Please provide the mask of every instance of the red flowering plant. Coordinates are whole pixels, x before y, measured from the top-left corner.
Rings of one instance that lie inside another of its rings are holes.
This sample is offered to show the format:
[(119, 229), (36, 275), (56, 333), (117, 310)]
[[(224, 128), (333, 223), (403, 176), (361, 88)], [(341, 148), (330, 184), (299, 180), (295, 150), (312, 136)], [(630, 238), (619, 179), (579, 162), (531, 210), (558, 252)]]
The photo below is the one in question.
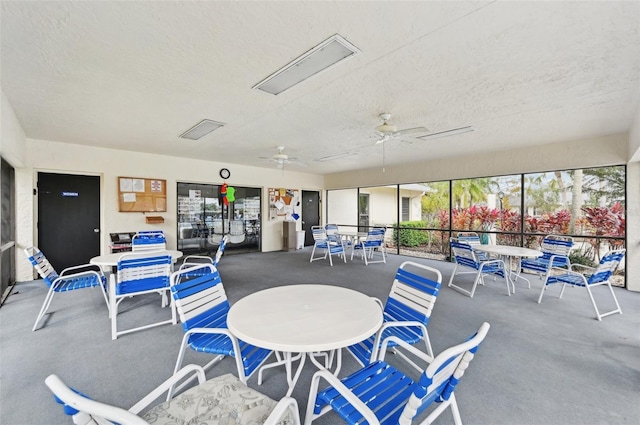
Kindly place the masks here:
[[(618, 237), (624, 237), (625, 233), (626, 221), (624, 213), (624, 209), (620, 203), (616, 202), (611, 208), (603, 207), (583, 207), (582, 210), (585, 214), (586, 230), (597, 237), (589, 240), (598, 256), (598, 262), (600, 258), (600, 249), (603, 239), (597, 236)], [(613, 248), (621, 246), (624, 241), (609, 241)]]

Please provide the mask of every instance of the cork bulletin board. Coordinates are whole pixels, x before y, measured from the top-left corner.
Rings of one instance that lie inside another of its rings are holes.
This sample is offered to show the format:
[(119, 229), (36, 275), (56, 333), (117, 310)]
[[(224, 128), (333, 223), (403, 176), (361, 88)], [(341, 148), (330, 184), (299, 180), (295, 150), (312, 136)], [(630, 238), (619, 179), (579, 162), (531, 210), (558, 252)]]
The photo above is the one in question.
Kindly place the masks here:
[(300, 192), (296, 189), (274, 188), (269, 188), (269, 219), (274, 219), (279, 216), (284, 216), (288, 219), (294, 214), (300, 214)]
[(129, 177), (118, 177), (118, 188), (119, 212), (166, 212), (166, 180)]

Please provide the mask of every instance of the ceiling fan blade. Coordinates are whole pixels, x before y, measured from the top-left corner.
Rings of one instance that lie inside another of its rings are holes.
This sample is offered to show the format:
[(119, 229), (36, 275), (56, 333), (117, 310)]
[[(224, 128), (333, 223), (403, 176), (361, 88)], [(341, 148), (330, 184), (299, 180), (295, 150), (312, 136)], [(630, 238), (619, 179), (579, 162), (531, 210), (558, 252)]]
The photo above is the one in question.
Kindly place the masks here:
[(416, 128), (411, 128), (399, 130), (393, 133), (395, 137), (396, 136), (400, 136), (412, 134), (427, 133), (430, 131), (427, 128), (423, 127), (414, 127)]

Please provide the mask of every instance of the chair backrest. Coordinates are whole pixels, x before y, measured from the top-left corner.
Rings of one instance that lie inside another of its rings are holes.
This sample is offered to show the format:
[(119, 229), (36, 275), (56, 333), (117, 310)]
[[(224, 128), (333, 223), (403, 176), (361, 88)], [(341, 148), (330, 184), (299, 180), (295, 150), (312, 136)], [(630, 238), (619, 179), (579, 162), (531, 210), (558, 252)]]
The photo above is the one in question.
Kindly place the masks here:
[(223, 254), (227, 244), (229, 241), (229, 235), (225, 235), (221, 240), (215, 255), (213, 262), (214, 265), (217, 266)]
[[(465, 342), (449, 348), (435, 357), (420, 378), (418, 386), (405, 406), (398, 423), (402, 425), (408, 425), (412, 423), (412, 419), (433, 403), (449, 400), (459, 382), (475, 355), (481, 342), (485, 339), (490, 327), (489, 323), (484, 322), (473, 336)], [(383, 343), (383, 350), (387, 347)]]
[(312, 235), (315, 241), (325, 241), (327, 240), (327, 236), (325, 228), (321, 226), (312, 226), (311, 231), (312, 231)]
[(193, 255), (186, 256), (183, 262), (178, 269), (183, 269), (194, 266), (204, 264), (213, 264), (213, 260), (210, 256)]
[(458, 238), (452, 237), (450, 240), (451, 251), (456, 263), (460, 264), (460, 265), (476, 269), (477, 271), (480, 267), (480, 263), (472, 246), (467, 242)]
[(462, 241), (466, 242), (471, 245), (480, 245), (481, 241), (479, 235), (475, 232), (459, 232), (458, 231), (457, 236), (458, 241)]
[(117, 277), (116, 294), (121, 295), (163, 288), (167, 288), (169, 286), (172, 264), (172, 259), (171, 255), (161, 255), (153, 256), (151, 252), (145, 253), (126, 253), (121, 256), (117, 264)]
[(325, 227), (326, 234), (329, 236), (334, 235), (338, 233), (339, 229), (338, 225), (334, 224), (326, 224)]
[(616, 250), (612, 250), (606, 253), (601, 259), (597, 267), (593, 271), (593, 272), (587, 279), (587, 283), (591, 284), (608, 281), (624, 257), (626, 250), (624, 249), (620, 249)]
[(171, 276), (171, 291), (184, 331), (197, 327), (218, 328), (227, 328), (226, 317), (230, 307), (219, 273), (213, 265), (200, 265), (174, 272)]
[[(543, 252), (543, 256), (539, 259), (548, 260), (553, 256), (557, 256), (568, 257), (573, 244), (573, 238), (568, 236), (546, 235), (542, 241), (540, 250)], [(553, 265), (556, 266), (564, 266), (568, 264), (568, 258), (555, 258)]]
[(27, 256), (29, 260), (36, 270), (41, 278), (43, 279), (48, 286), (51, 286), (55, 280), (59, 275), (50, 263), (42, 252), (36, 247), (32, 246), (24, 249), (24, 252)]
[[(426, 325), (428, 322), (441, 287), (442, 276), (439, 270), (422, 264), (408, 261), (402, 263), (398, 269), (383, 311), (384, 321), (418, 321)], [(425, 271), (436, 279), (431, 279), (425, 276)]]
[(132, 239), (132, 251), (149, 251), (166, 250), (166, 240), (164, 235), (162, 231), (138, 231)]
[(365, 246), (381, 246), (384, 240), (385, 228), (375, 227), (368, 231), (366, 239), (364, 242)]

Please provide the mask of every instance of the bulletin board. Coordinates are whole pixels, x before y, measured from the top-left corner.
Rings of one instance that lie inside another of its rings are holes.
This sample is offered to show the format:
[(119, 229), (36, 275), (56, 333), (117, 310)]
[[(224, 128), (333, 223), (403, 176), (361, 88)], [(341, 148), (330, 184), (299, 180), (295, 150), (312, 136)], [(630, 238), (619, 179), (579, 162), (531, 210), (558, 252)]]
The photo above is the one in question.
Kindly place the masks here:
[(288, 220), (297, 220), (296, 215), (299, 218), (301, 206), (300, 199), (300, 191), (296, 189), (274, 188), (269, 188), (269, 219), (274, 219), (280, 216), (284, 216)]
[(167, 212), (166, 199), (166, 180), (129, 177), (118, 177), (118, 190), (119, 212)]

